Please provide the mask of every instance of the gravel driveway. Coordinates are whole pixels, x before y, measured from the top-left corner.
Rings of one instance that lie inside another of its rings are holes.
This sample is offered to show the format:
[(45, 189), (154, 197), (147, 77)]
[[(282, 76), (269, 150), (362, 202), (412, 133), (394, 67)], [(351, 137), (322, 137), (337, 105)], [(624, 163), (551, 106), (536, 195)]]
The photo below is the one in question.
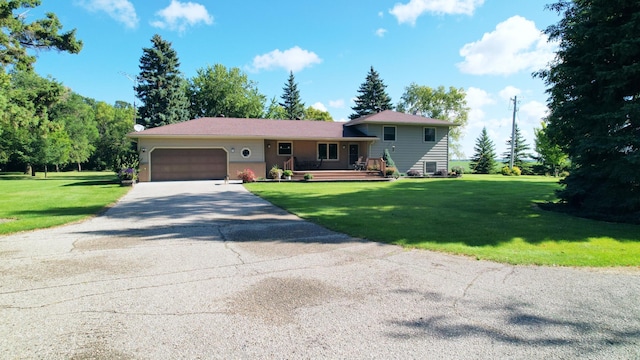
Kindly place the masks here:
[[(608, 270), (512, 266), (364, 241), (332, 232), (295, 217), (248, 193), (241, 185), (204, 182), (140, 183), (111, 210), (86, 222), (45, 230), (0, 237), (0, 357), (4, 359), (44, 358), (67, 359), (329, 358), (538, 359), (640, 359), (640, 273), (638, 269)], [(438, 226), (429, 224), (424, 231)]]

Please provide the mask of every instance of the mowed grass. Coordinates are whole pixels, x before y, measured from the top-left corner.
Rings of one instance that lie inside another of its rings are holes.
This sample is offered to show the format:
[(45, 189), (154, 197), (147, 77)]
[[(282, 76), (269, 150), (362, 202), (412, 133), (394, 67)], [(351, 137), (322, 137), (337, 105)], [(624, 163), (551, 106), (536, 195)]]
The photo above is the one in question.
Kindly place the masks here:
[(554, 191), (559, 188), (557, 179), (541, 177), (506, 177), (499, 175), (465, 175), (461, 178), (449, 179), (403, 179), (395, 182), (375, 183), (255, 183), (246, 185), (249, 190), (275, 204), (299, 216), (336, 231), (360, 238), (418, 248), (471, 256), (476, 258), (514, 264), (527, 264), (573, 266), (640, 266), (640, 225), (608, 223), (574, 217), (564, 214), (540, 210), (536, 204), (554, 200)]
[(51, 227), (77, 221), (95, 215), (124, 195), (130, 189), (120, 186), (114, 173), (104, 172), (66, 172), (62, 173), (48, 173), (47, 178), (41, 173), (34, 177), (13, 173), (0, 173), (0, 234), (7, 234), (22, 231)]

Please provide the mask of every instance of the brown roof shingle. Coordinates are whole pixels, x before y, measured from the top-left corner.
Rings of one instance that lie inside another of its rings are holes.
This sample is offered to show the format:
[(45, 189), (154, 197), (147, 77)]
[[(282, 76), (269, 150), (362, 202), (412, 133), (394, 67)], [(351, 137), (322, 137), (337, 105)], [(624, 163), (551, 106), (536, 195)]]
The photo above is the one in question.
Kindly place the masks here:
[(355, 119), (346, 123), (340, 122), (286, 120), (209, 117), (201, 118), (154, 128), (128, 134), (129, 138), (160, 137), (190, 137), (213, 138), (244, 138), (297, 140), (314, 139), (340, 139), (365, 137), (375, 139), (349, 126), (365, 123), (386, 123), (420, 125), (457, 126), (450, 122), (386, 110), (382, 112)]
[(364, 123), (381, 123), (415, 125), (426, 125), (449, 126), (457, 126), (457, 124), (442, 120), (429, 118), (417, 115), (408, 114), (389, 110), (386, 110), (381, 112), (372, 114), (352, 120), (346, 123), (345, 126), (351, 126)]
[(208, 137), (231, 138), (266, 138), (289, 139), (337, 139), (346, 137), (354, 137), (363, 136), (349, 131), (353, 134), (344, 134), (344, 123), (336, 122), (257, 119), (235, 118), (214, 118), (206, 117), (149, 129), (139, 132), (131, 133), (127, 136), (134, 138), (149, 137)]

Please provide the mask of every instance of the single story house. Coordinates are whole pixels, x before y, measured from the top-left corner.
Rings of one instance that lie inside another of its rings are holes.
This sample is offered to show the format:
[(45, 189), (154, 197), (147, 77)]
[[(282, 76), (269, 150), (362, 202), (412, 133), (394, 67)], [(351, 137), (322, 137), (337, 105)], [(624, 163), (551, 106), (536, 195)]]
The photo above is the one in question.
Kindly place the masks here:
[(456, 125), (450, 122), (387, 110), (345, 122), (306, 121), (234, 118), (202, 118), (131, 133), (127, 136), (137, 142), (137, 148), (140, 155), (139, 181), (204, 180), (225, 178), (228, 174), (233, 180), (238, 172), (248, 168), (253, 170), (257, 176), (266, 176), (273, 164), (283, 168), (286, 161), (297, 164), (294, 170), (303, 170), (312, 167), (316, 170), (349, 170), (361, 159), (381, 158), (387, 148), (400, 173), (415, 170), (425, 174), (431, 174), (443, 170), (448, 171), (448, 138), (449, 128)]

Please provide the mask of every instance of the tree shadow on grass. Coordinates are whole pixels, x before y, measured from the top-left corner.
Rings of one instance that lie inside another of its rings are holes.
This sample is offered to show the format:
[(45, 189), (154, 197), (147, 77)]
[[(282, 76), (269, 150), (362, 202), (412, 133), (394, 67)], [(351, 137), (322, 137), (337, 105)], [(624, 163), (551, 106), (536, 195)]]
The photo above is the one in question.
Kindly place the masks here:
[(627, 224), (610, 224), (541, 210), (536, 204), (553, 200), (557, 184), (546, 181), (474, 181), (399, 181), (387, 186), (365, 187), (354, 192), (331, 194), (329, 189), (325, 194), (285, 192), (269, 194), (268, 200), (329, 228), (372, 240), (412, 245), (427, 242), (442, 244), (459, 243), (469, 246), (491, 246), (519, 239), (532, 245), (548, 241), (573, 242), (586, 242), (593, 238), (607, 237), (623, 242), (640, 240), (640, 226)]

